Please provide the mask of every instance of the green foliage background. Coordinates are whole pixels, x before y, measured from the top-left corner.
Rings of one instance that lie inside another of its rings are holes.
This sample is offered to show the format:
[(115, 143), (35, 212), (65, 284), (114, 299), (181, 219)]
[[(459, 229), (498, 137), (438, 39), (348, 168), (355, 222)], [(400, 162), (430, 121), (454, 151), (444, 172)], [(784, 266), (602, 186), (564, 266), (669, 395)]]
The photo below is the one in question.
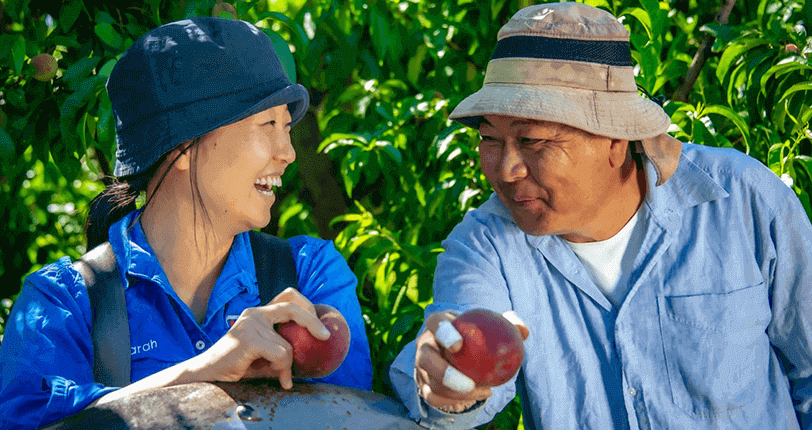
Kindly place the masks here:
[[(281, 236), (311, 234), (333, 239), (359, 279), (358, 291), (373, 353), (375, 391), (391, 393), (385, 379), (388, 366), (405, 343), (414, 338), (422, 320), (422, 309), (430, 302), (433, 274), (441, 242), (467, 211), (481, 204), (492, 190), (478, 168), (477, 133), (452, 124), (446, 117), (459, 101), (480, 87), (499, 29), (519, 8), (533, 4), (527, 0), (279, 0), (235, 1), (238, 18), (254, 23), (271, 35), (292, 77), (311, 91), (313, 131), (303, 138), (302, 147), (322, 157), (329, 167), (319, 180), (339, 185), (338, 217), (313, 210), (323, 197), (306, 199), (303, 166), (288, 170), (285, 178), (291, 189), (277, 205), (277, 218), (270, 230)], [(115, 134), (110, 102), (103, 84), (120, 53), (150, 28), (189, 16), (209, 16), (217, 0), (126, 0), (115, 5), (97, 0), (2, 0), (0, 15), (0, 294), (0, 332), (25, 275), (62, 256), (79, 257), (85, 250), (82, 236), (83, 208), (102, 188), (114, 160)], [(715, 21), (724, 3), (711, 0), (587, 0), (621, 18), (630, 31), (637, 82), (652, 95), (660, 95), (671, 118), (674, 137), (706, 145), (734, 147), (762, 161), (796, 191), (808, 214), (812, 214), (809, 197), (812, 174), (812, 134), (809, 129), (812, 95), (812, 42), (806, 28), (812, 20), (812, 4), (793, 0), (735, 0), (726, 25)], [(705, 39), (713, 47), (685, 101), (674, 98)], [(32, 79), (31, 58), (44, 51), (58, 58), (59, 72), (47, 83)], [(488, 426), (492, 428), (514, 428), (521, 423), (518, 399)]]

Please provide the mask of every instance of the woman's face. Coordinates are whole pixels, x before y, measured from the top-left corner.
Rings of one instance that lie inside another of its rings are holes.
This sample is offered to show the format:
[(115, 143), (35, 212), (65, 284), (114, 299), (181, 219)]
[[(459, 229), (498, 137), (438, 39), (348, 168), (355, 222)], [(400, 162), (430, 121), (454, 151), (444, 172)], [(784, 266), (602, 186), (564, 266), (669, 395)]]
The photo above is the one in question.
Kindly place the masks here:
[(286, 104), (269, 109), (232, 124), (216, 129), (202, 138), (199, 143), (196, 166), (192, 166), (190, 173), (196, 177), (200, 196), (215, 230), (220, 233), (235, 234), (255, 228), (262, 228), (270, 222), (270, 209), (275, 200), (273, 188), (282, 186), (281, 177), (288, 165), (295, 160), (295, 152), (290, 139), (291, 118)]

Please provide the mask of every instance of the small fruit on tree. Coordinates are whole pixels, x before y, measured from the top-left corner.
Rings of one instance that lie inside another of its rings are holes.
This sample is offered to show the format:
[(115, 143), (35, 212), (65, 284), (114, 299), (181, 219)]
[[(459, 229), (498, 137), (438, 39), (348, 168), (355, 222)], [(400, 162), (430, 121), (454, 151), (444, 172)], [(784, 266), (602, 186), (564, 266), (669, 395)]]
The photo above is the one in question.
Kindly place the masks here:
[(226, 3), (221, 0), (218, 0), (214, 6), (212, 10), (212, 17), (221, 17), (221, 14), (225, 12), (231, 15), (231, 18), (236, 18), (237, 16), (236, 10), (232, 4)]
[(524, 354), (523, 337), (518, 327), (499, 314), (485, 309), (472, 309), (460, 315), (451, 323), (462, 337), (462, 345), (460, 350), (452, 354), (447, 349), (443, 349), (443, 356), (451, 365), (474, 381), (477, 385), (491, 387), (501, 385), (510, 380), (518, 371), (522, 363)]
[(314, 304), (317, 316), (330, 333), (330, 337), (324, 341), (317, 339), (305, 328), (292, 321), (280, 324), (277, 331), (281, 336), (289, 342), (293, 350), (293, 376), (299, 378), (318, 378), (327, 376), (337, 369), (342, 363), (348, 352), (351, 337), (349, 328), (344, 318), (338, 310), (331, 306), (323, 304)]
[(35, 68), (36, 72), (33, 77), (40, 81), (49, 81), (54, 77), (57, 71), (57, 60), (51, 55), (46, 53), (42, 53), (35, 56), (31, 59), (31, 65)]

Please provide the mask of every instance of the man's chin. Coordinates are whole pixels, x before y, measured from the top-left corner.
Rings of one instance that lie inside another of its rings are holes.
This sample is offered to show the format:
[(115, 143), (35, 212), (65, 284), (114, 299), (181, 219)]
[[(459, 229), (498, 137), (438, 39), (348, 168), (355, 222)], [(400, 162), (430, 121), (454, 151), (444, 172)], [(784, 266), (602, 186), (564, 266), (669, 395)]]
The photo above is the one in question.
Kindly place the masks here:
[(511, 213), (514, 223), (526, 234), (534, 236), (544, 236), (552, 234), (551, 230), (545, 221), (543, 214), (539, 214), (533, 215), (524, 211), (518, 211), (511, 209)]

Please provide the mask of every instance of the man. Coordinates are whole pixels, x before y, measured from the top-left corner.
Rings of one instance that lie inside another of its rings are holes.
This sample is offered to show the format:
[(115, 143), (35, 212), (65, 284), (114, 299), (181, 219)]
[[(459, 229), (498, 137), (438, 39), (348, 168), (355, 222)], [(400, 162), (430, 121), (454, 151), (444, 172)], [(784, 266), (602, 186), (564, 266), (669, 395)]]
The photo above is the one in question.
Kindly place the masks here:
[[(461, 102), (450, 118), (481, 131), (480, 163), (495, 192), (480, 208), (470, 211), (444, 242), (445, 252), (438, 257), (433, 304), (426, 309), (426, 325), (418, 338), (401, 352), (389, 372), (393, 384), (415, 420), (430, 428), (468, 428), (487, 422), (519, 392), (527, 429), (795, 429), (812, 427), (812, 269), (812, 227), (795, 194), (761, 163), (737, 151), (684, 144), (665, 134), (671, 121), (659, 106), (637, 95), (626, 30), (611, 14), (582, 4), (563, 3), (531, 6), (518, 12), (502, 29), (481, 90)], [(445, 361), (439, 351), (460, 348), (448, 323), (456, 313), (473, 308), (515, 312), (529, 327), (523, 366), (517, 377), (501, 387), (479, 387)]]

